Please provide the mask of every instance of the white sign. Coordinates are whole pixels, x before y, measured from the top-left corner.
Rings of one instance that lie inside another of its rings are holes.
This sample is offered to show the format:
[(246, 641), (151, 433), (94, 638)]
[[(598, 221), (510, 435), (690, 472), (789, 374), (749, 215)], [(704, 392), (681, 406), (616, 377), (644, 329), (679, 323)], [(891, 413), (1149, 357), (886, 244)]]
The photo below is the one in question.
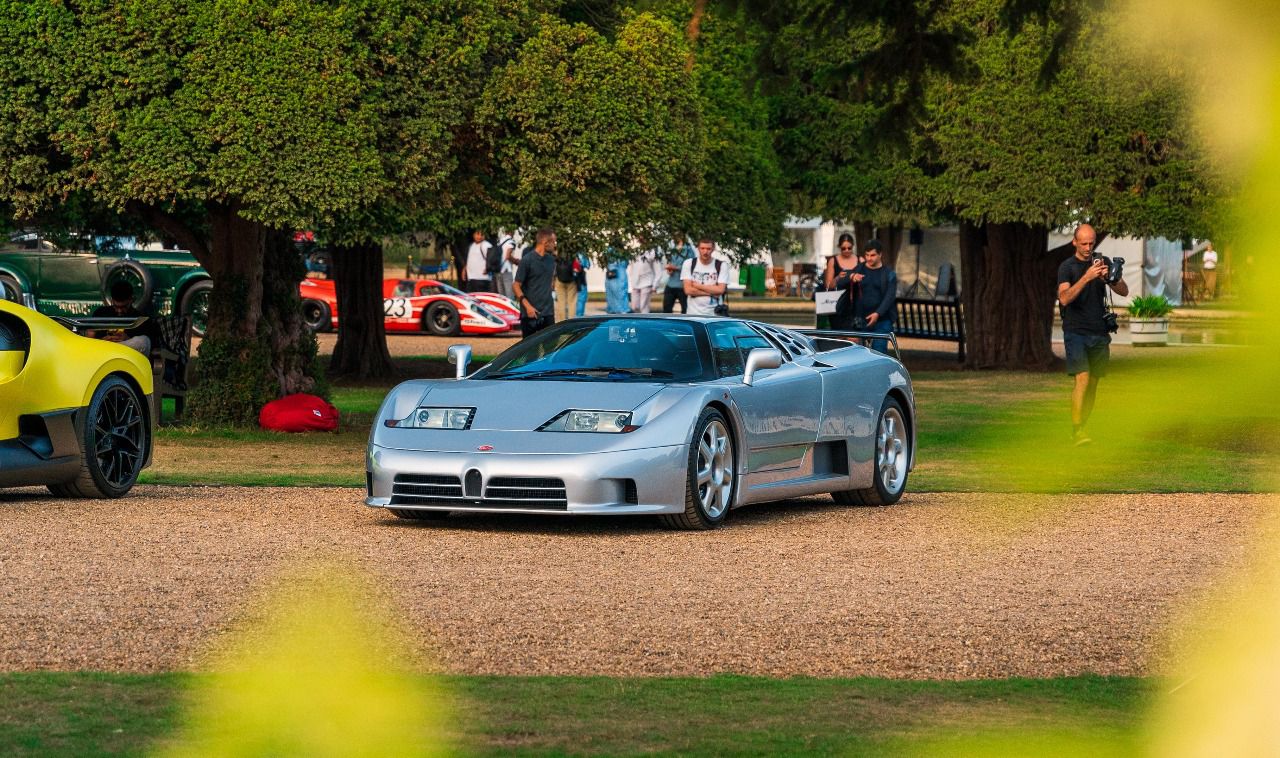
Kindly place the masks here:
[(837, 311), (837, 306), (840, 299), (845, 294), (845, 290), (837, 290), (833, 291), (820, 291), (815, 293), (815, 304), (816, 314), (821, 315), (835, 314)]

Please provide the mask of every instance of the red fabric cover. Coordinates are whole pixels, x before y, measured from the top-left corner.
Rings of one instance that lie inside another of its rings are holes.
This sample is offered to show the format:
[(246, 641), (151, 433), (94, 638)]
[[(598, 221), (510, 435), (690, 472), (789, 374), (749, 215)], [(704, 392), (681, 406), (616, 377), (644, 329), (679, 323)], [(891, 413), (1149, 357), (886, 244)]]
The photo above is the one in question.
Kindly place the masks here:
[(310, 394), (300, 393), (286, 396), (264, 405), (260, 413), (259, 424), (263, 429), (287, 432), (326, 431), (335, 431), (338, 426), (338, 409), (321, 398)]

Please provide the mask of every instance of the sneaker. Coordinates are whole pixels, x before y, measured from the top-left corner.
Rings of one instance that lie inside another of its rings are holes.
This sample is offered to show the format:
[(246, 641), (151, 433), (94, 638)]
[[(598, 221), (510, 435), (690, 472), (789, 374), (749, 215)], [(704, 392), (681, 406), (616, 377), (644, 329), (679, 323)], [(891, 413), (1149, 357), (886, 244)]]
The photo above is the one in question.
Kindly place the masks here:
[(1073, 442), (1076, 447), (1087, 445), (1092, 443), (1091, 438), (1087, 436), (1083, 429), (1073, 432)]

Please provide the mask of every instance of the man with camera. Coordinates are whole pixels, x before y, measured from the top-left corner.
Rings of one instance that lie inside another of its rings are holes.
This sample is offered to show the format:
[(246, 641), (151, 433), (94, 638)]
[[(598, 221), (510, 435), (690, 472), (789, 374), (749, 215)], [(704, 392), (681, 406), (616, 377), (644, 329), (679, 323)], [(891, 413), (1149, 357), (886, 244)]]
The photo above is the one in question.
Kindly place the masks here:
[(1117, 295), (1126, 296), (1129, 288), (1122, 278), (1123, 258), (1112, 259), (1093, 253), (1097, 235), (1089, 224), (1080, 224), (1073, 237), (1074, 256), (1063, 261), (1058, 270), (1058, 297), (1063, 326), (1067, 373), (1075, 378), (1072, 396), (1072, 434), (1076, 446), (1091, 442), (1084, 429), (1093, 408), (1098, 380), (1105, 374), (1109, 360), (1110, 333), (1117, 331), (1116, 318), (1107, 306), (1105, 289), (1109, 286)]

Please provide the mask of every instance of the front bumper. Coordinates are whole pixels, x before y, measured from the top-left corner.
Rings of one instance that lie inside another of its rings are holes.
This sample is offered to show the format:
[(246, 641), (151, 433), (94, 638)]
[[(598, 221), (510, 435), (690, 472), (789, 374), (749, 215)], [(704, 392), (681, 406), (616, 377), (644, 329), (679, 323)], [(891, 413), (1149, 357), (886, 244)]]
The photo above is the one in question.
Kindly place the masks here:
[(368, 487), (365, 505), (420, 510), (529, 513), (570, 515), (601, 514), (607, 515), (682, 513), (685, 507), (688, 447), (681, 445), (601, 453), (528, 454), (481, 452), (429, 452), (401, 450), (370, 445), (367, 456)]

